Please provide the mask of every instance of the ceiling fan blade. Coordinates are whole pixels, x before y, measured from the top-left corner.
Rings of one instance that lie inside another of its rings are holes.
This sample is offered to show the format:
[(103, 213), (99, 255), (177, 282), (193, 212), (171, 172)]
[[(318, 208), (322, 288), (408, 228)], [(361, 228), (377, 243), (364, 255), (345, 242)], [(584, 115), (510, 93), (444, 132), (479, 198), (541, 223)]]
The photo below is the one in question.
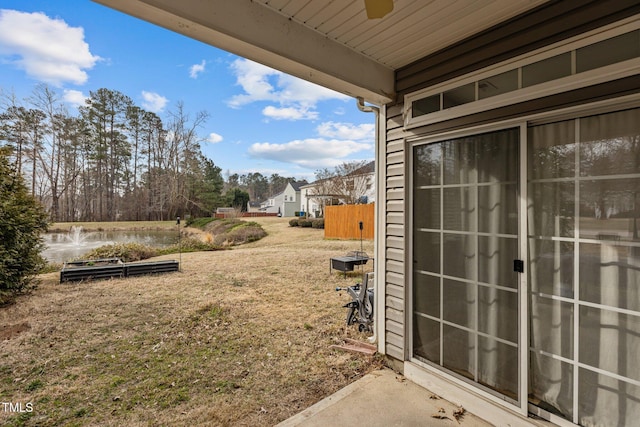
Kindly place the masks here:
[(393, 0), (365, 0), (365, 7), (368, 19), (374, 19), (381, 18), (385, 16), (393, 10)]

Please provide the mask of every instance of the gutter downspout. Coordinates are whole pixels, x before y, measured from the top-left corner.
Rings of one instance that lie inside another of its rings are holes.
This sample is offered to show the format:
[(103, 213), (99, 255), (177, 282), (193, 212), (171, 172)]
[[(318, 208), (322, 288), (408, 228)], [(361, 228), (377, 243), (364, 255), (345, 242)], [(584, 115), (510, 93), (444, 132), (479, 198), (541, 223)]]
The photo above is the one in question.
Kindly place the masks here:
[[(375, 175), (376, 197), (376, 211), (374, 223), (375, 232), (374, 247), (375, 260), (374, 261), (374, 271), (376, 272), (374, 282), (374, 288), (375, 302), (374, 311), (375, 315), (374, 328), (374, 332), (373, 336), (368, 338), (369, 343), (374, 343), (378, 342), (378, 329), (384, 328), (384, 312), (378, 309), (380, 305), (378, 303), (380, 297), (384, 299), (383, 290), (379, 285), (380, 281), (378, 272), (382, 272), (382, 268), (378, 268), (378, 264), (380, 259), (378, 252), (379, 245), (378, 243), (380, 236), (378, 231), (379, 229), (380, 215), (377, 213), (380, 206), (380, 201), (378, 196), (381, 183), (379, 178), (378, 167), (380, 161), (378, 153), (379, 152), (380, 134), (379, 136), (380, 125), (379, 121), (380, 115), (380, 108), (375, 106), (365, 105), (363, 97), (357, 97), (357, 106), (360, 111), (367, 113), (375, 113), (375, 159), (376, 171)], [(384, 337), (384, 330), (381, 329), (380, 335)]]

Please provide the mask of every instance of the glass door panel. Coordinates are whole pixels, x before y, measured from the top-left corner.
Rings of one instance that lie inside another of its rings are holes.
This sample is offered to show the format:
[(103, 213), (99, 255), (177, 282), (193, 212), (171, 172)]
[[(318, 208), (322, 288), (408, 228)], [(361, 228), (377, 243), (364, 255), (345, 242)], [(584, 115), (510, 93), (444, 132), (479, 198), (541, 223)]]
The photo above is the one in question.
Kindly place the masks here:
[(417, 146), (413, 150), (414, 171), (413, 186), (413, 357), (436, 366), (513, 402), (519, 401), (519, 314), (518, 273), (513, 272), (513, 261), (519, 256), (519, 128), (515, 128)]
[(640, 108), (531, 127), (528, 132), (529, 155), (528, 181), (529, 207), (528, 211), (530, 343), (529, 402), (551, 413), (583, 426), (604, 426), (637, 425), (640, 414), (640, 294)]

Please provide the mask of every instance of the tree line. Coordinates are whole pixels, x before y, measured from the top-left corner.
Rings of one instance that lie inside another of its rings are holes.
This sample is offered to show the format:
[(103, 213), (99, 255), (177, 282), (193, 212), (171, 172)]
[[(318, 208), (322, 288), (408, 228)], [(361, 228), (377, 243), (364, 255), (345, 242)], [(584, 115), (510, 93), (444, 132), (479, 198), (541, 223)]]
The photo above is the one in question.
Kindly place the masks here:
[(227, 173), (227, 182), (222, 175), (222, 169), (202, 154), (200, 131), (210, 116), (205, 110), (190, 115), (181, 102), (163, 118), (136, 105), (130, 97), (116, 90), (102, 88), (92, 92), (75, 115), (69, 112), (59, 93), (44, 84), (37, 86), (27, 99), (20, 101), (12, 94), (0, 91), (0, 145), (10, 150), (10, 158), (18, 172), (24, 179), (33, 196), (40, 201), (53, 221), (165, 220), (181, 216), (209, 216), (218, 206), (238, 206), (243, 208), (247, 199), (261, 201), (283, 190), (289, 181), (296, 180), (275, 174), (268, 178), (259, 173), (239, 175)]

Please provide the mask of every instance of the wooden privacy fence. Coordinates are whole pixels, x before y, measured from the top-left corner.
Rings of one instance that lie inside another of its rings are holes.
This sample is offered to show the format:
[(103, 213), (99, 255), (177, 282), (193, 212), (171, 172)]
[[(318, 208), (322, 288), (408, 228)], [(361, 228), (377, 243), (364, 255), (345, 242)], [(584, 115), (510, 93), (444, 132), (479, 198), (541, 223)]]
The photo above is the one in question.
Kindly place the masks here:
[(375, 204), (369, 204), (350, 205), (328, 206), (325, 207), (325, 219), (324, 238), (351, 239), (360, 239), (359, 221), (363, 221), (363, 226), (362, 237), (365, 239), (374, 239), (374, 224)]

